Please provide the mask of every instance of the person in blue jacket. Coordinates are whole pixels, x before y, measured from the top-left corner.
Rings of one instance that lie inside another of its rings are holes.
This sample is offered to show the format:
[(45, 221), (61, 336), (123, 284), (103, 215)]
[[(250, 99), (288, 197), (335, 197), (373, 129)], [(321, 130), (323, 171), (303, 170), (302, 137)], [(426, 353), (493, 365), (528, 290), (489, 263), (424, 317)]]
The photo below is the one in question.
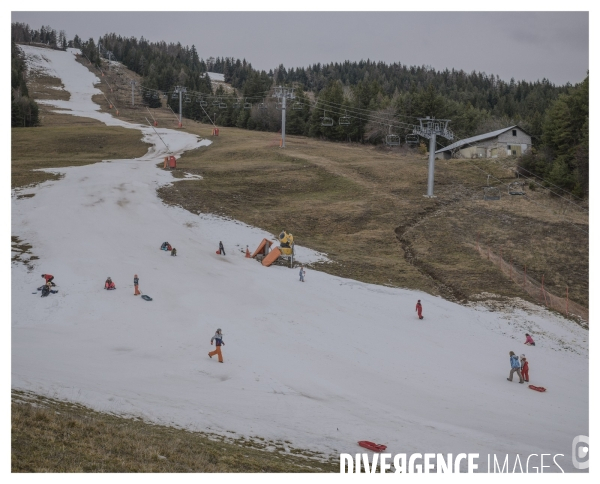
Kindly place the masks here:
[(510, 358), (510, 362), (511, 368), (509, 377), (507, 380), (512, 382), (514, 372), (516, 372), (520, 379), (519, 383), (524, 383), (524, 381), (521, 372), (521, 364), (518, 356), (511, 350), (509, 354)]
[(299, 275), (300, 279), (299, 280), (300, 282), (304, 282), (305, 272), (304, 268), (302, 265), (300, 268)]

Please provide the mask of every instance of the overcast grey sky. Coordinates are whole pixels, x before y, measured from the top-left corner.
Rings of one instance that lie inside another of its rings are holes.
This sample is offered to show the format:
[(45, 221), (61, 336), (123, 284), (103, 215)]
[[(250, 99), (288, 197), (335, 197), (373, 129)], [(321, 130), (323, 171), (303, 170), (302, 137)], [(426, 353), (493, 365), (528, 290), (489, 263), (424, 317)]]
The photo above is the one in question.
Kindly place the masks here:
[(533, 81), (545, 78), (556, 84), (577, 83), (585, 78), (589, 61), (589, 16), (587, 12), (49, 12), (12, 12), (12, 21), (28, 23), (35, 30), (46, 24), (57, 30), (66, 30), (68, 40), (76, 34), (85, 39), (113, 32), (126, 37), (144, 37), (151, 41), (180, 42), (184, 45), (195, 45), (202, 58), (222, 56), (248, 59), (255, 68), (268, 70), (282, 63), (287, 68), (330, 62), (357, 61), (364, 59), (413, 65), (427, 65), (439, 69), (451, 68), (498, 74), (501, 78)]

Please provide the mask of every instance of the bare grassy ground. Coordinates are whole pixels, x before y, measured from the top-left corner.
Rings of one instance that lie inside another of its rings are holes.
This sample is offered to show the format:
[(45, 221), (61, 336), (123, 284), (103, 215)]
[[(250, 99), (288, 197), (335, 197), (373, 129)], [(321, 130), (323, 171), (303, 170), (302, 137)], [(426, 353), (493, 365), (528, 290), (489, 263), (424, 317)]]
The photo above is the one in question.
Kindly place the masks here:
[(64, 119), (65, 125), (56, 124), (32, 128), (11, 128), (11, 188), (22, 187), (52, 179), (57, 179), (58, 175), (33, 170), (41, 168), (52, 168), (68, 166), (77, 166), (94, 163), (110, 159), (123, 159), (139, 157), (146, 153), (149, 145), (143, 142), (139, 131), (116, 127), (108, 127), (99, 122), (82, 125), (75, 124), (79, 118), (68, 115), (58, 115), (53, 118), (57, 121)]
[(128, 418), (97, 412), (80, 405), (13, 390), (11, 414), (11, 472), (300, 472), (339, 472), (339, 463), (333, 459), (315, 452), (289, 447), (288, 442), (273, 442), (258, 438), (245, 438), (227, 437), (201, 432), (194, 432), (148, 423), (136, 418)]

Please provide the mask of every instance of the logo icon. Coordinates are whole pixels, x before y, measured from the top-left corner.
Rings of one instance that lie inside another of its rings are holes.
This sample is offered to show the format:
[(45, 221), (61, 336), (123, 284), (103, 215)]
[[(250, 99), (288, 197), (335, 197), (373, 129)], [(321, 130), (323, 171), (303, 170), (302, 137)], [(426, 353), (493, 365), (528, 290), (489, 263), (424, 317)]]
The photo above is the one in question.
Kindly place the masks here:
[(585, 469), (589, 468), (589, 437), (584, 435), (578, 435), (573, 439), (572, 446), (572, 463), (576, 469)]

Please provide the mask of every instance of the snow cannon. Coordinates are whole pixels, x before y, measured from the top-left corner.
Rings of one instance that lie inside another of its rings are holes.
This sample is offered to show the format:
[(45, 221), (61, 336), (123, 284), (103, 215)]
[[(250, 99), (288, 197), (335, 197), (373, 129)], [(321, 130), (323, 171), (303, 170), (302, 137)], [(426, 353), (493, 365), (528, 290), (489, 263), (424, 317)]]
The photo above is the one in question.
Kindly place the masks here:
[(288, 232), (284, 230), (279, 234), (280, 248), (282, 254), (288, 256), (292, 256), (294, 252), (294, 239), (292, 234), (286, 233)]

